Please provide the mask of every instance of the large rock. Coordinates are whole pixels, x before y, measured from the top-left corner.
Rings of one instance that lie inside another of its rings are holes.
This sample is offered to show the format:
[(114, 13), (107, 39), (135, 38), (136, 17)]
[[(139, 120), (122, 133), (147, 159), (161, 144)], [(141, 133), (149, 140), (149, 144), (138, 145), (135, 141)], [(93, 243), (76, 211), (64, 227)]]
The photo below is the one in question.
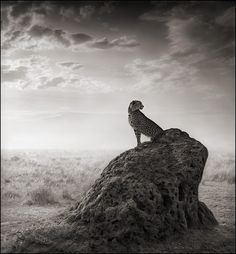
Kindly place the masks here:
[(148, 242), (157, 241), (161, 240), (174, 233), (186, 231), (189, 228), (197, 228), (205, 226), (218, 224), (212, 213), (205, 204), (199, 201), (198, 196), (198, 187), (201, 180), (204, 168), (208, 155), (206, 147), (196, 140), (190, 137), (187, 133), (177, 129), (168, 129), (164, 133), (156, 143), (147, 142), (142, 144), (139, 148), (131, 149), (121, 154), (110, 162), (101, 175), (81, 202), (75, 206), (67, 217), (67, 221), (74, 224), (80, 230), (89, 251), (137, 251), (139, 245), (144, 245)]

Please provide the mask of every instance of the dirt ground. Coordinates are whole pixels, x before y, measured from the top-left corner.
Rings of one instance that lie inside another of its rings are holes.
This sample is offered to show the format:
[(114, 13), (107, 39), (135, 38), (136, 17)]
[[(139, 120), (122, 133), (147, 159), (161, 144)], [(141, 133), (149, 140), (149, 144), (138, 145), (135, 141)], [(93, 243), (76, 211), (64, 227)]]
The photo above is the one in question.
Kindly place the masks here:
[[(142, 252), (171, 253), (235, 253), (235, 243), (234, 239), (235, 233), (235, 185), (233, 184), (214, 182), (206, 182), (200, 185), (199, 192), (199, 199), (207, 204), (207, 206), (211, 209), (219, 223), (219, 226), (207, 231), (201, 230), (191, 230), (188, 232), (181, 238), (173, 236), (173, 239), (170, 239), (156, 246), (149, 247)], [(22, 231), (35, 224), (53, 219), (54, 216), (61, 212), (71, 204), (59, 204), (47, 206), (32, 206), (24, 205), (14, 202), (10, 203), (1, 204), (1, 253), (6, 253), (8, 245), (10, 245), (18, 231)]]

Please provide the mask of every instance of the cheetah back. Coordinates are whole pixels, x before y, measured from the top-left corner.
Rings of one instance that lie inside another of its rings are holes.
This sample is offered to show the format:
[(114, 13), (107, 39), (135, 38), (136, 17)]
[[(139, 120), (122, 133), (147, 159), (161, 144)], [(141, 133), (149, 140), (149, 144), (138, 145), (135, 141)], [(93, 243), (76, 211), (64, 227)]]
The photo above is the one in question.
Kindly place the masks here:
[(163, 129), (150, 119), (146, 117), (143, 113), (138, 110), (134, 112), (129, 116), (129, 122), (132, 127), (136, 130), (137, 130), (146, 136), (151, 137), (155, 137), (160, 134), (163, 130)]

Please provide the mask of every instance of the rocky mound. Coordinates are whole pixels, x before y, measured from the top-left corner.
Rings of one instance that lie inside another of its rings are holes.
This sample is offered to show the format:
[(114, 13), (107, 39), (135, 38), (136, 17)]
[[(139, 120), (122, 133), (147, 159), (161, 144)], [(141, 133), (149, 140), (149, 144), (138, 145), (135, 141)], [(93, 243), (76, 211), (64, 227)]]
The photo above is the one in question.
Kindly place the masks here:
[(123, 153), (111, 161), (85, 197), (71, 213), (68, 220), (81, 226), (85, 226), (89, 233), (91, 242), (94, 249), (99, 251), (108, 249), (115, 251), (128, 250), (136, 245), (143, 244), (148, 241), (155, 241), (160, 240), (176, 232), (181, 232), (191, 228), (217, 224), (217, 222), (212, 213), (198, 198), (198, 187), (202, 177), (203, 171), (208, 155), (208, 151), (201, 143), (194, 139), (190, 138), (188, 134), (177, 129), (170, 129), (165, 131), (163, 136), (156, 143), (146, 142), (139, 148), (129, 150)]
[[(81, 202), (74, 206), (66, 217), (66, 222), (72, 225), (73, 231), (64, 241), (70, 241), (71, 245), (66, 245), (66, 252), (116, 252), (139, 251), (141, 246), (144, 246), (151, 242), (157, 242), (177, 232), (183, 232), (190, 228), (196, 228), (218, 224), (213, 214), (198, 198), (198, 187), (201, 180), (208, 153), (207, 149), (198, 141), (190, 137), (187, 133), (177, 129), (170, 129), (165, 131), (156, 143), (145, 142), (138, 148), (131, 149), (121, 154), (110, 162)], [(44, 250), (47, 252), (56, 250), (52, 246)]]

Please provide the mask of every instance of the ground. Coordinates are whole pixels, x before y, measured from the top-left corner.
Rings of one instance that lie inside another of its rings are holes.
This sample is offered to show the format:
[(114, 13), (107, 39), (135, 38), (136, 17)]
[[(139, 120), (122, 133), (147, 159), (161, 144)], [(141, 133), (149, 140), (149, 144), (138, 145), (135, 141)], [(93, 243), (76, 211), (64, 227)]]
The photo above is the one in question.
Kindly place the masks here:
[[(11, 156), (5, 159), (2, 164), (1, 209), (1, 253), (6, 253), (10, 245), (20, 236), (19, 233), (31, 227), (46, 223), (54, 219), (57, 214), (59, 214), (72, 205), (91, 185), (98, 176), (106, 164), (114, 155), (111, 154), (104, 159), (99, 154), (100, 161), (90, 157), (85, 160), (75, 157), (62, 157), (54, 158), (34, 159), (30, 156)], [(221, 182), (204, 179), (199, 187), (199, 199), (204, 202), (211, 209), (219, 223), (219, 225), (209, 230), (190, 230), (183, 237), (174, 236), (166, 241), (155, 246), (149, 246), (142, 252), (177, 253), (213, 253), (235, 253), (235, 184), (230, 181), (223, 181)], [(73, 171), (75, 167), (77, 171)]]

